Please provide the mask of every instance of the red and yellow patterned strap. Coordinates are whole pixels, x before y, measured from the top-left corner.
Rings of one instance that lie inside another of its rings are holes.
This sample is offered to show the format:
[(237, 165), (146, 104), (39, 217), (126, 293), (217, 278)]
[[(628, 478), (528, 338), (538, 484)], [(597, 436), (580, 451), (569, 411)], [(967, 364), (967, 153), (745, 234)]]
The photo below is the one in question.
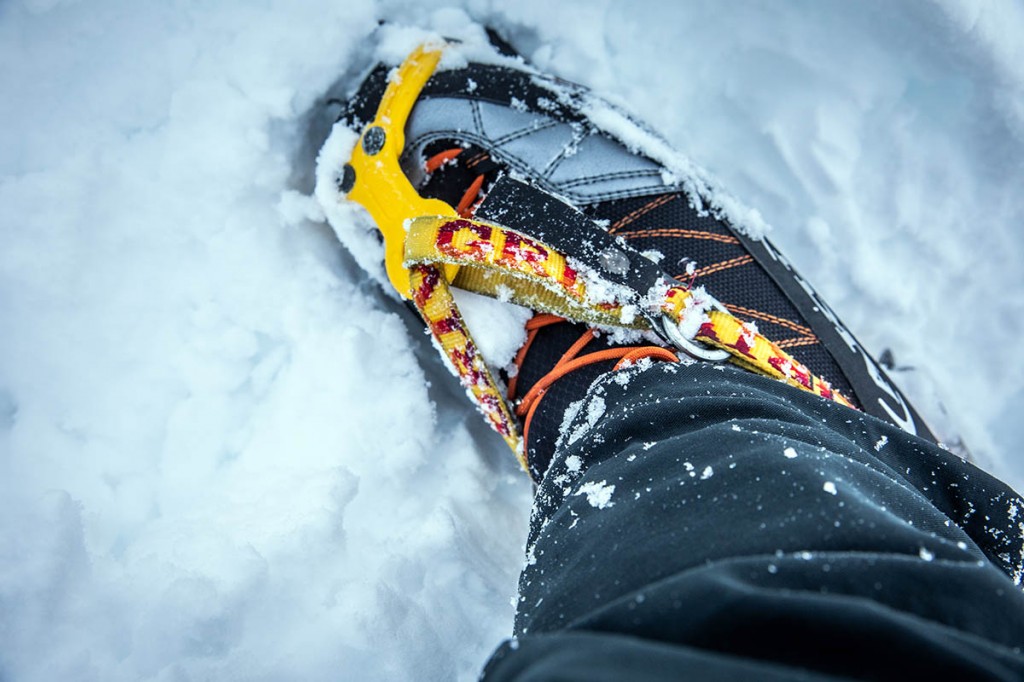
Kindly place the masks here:
[[(454, 285), (474, 292), (497, 296), (515, 303), (576, 320), (611, 326), (623, 326), (642, 329), (649, 328), (648, 316), (640, 314), (633, 303), (614, 299), (615, 286), (603, 286), (597, 274), (571, 266), (566, 256), (531, 238), (501, 226), (475, 220), (425, 216), (407, 222), (405, 254), (407, 266), (451, 264), (460, 266)], [(784, 381), (790, 385), (851, 407), (851, 402), (785, 351), (720, 306), (712, 308), (713, 299), (668, 281), (657, 299), (647, 301), (682, 329), (694, 329), (693, 340), (728, 352), (730, 361), (748, 370)]]
[(409, 267), (412, 290), (412, 300), (428, 325), (431, 335), (471, 399), (491, 426), (504, 440), (516, 456), (524, 470), (529, 471), (518, 430), (504, 397), (467, 329), (440, 268), (425, 262)]

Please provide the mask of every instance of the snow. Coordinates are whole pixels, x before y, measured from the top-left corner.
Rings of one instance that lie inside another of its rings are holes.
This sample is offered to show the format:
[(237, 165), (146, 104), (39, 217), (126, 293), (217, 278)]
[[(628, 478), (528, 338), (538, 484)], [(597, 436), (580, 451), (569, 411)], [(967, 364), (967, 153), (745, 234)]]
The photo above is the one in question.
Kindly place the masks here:
[(468, 329), (470, 330), (480, 352), (491, 367), (503, 367), (512, 363), (517, 351), (526, 340), (525, 324), (533, 314), (531, 310), (509, 303), (502, 303), (491, 298), (460, 289), (452, 288), (452, 294)]
[(583, 461), (578, 455), (571, 455), (565, 458), (565, 463), (567, 471), (571, 473), (580, 473)]
[(610, 501), (615, 490), (615, 485), (610, 485), (604, 480), (597, 482), (593, 481), (583, 484), (574, 494), (574, 496), (585, 495), (589, 505), (597, 509), (604, 509), (614, 506), (615, 502)]
[(691, 296), (685, 300), (678, 326), (680, 335), (687, 339), (694, 339), (703, 325), (710, 321), (708, 314), (711, 310), (714, 302), (702, 286), (697, 286), (690, 290)]
[[(594, 394), (590, 396), (582, 407), (577, 409), (585, 409), (585, 419), (570, 432), (566, 441), (566, 445), (571, 445), (577, 442), (592, 430), (604, 415), (606, 410), (606, 403), (604, 399), (601, 395)], [(566, 410), (566, 416), (571, 412), (575, 414), (572, 410)]]
[[(334, 113), (326, 102), (370, 64), (377, 19), (400, 20), (409, 27), (392, 33), (380, 51), (396, 64), (411, 42), (440, 34), (480, 40), (484, 20), (496, 25), (540, 67), (594, 87), (642, 117), (686, 155), (671, 174), (702, 166), (702, 182), (728, 188), (719, 204), (771, 238), (870, 350), (892, 349), (900, 367), (894, 377), (939, 430), (963, 435), (978, 461), (1022, 488), (1024, 461), (1014, 459), (1024, 428), (1014, 417), (1024, 396), (1024, 363), (1013, 353), (1023, 320), (1024, 186), (1024, 9), (1008, 1), (798, 2), (766, 10), (758, 1), (637, 4), (619, 0), (493, 4), (469, 0), (444, 8), (402, 0), (183, 3), (14, 0), (0, 4), (0, 240), (0, 632), (0, 678), (7, 680), (98, 679), (473, 679), (489, 652), (511, 629), (510, 597), (522, 562), (531, 488), (500, 441), (484, 427), (410, 315), (386, 288), (377, 240), (360, 209), (313, 199), (315, 157)], [(356, 136), (339, 133), (325, 158), (342, 159)], [(351, 226), (344, 250), (323, 219)]]

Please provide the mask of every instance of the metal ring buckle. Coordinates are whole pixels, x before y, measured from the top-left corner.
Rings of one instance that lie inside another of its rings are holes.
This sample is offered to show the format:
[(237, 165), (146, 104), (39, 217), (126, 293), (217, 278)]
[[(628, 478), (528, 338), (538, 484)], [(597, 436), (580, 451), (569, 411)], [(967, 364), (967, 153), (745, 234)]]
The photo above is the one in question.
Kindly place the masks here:
[[(680, 331), (677, 323), (667, 314), (663, 314), (661, 322), (666, 337), (680, 350), (688, 355), (697, 359), (716, 363), (725, 361), (731, 355), (728, 351), (714, 348), (685, 337)], [(712, 309), (728, 313), (729, 311), (719, 301), (712, 299)]]

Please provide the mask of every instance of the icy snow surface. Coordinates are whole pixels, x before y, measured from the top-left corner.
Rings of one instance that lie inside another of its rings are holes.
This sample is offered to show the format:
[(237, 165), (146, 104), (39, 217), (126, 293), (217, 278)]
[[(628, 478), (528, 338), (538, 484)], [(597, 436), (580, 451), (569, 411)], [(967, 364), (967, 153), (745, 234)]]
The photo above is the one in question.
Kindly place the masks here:
[(510, 609), (528, 518), (529, 487), (499, 439), (488, 432), (407, 311), (363, 273), (370, 256), (341, 249), (312, 194), (314, 158), (335, 110), (324, 103), (364, 68), (378, 18), (454, 35), (494, 23), (538, 66), (594, 87), (637, 113), (773, 227), (771, 237), (870, 349), (894, 351), (898, 380), (937, 428), (963, 434), (980, 462), (1022, 487), (1024, 463), (1017, 455), (1024, 369), (1017, 349), (1024, 312), (1021, 264), (1024, 259), (1024, 16), (1019, 4), (997, 1), (728, 3), (559, 2), (465, 0), (458, 9), (387, 0), (186, 3), (10, 0), (0, 6), (0, 539), (0, 680), (470, 679), (513, 622)]

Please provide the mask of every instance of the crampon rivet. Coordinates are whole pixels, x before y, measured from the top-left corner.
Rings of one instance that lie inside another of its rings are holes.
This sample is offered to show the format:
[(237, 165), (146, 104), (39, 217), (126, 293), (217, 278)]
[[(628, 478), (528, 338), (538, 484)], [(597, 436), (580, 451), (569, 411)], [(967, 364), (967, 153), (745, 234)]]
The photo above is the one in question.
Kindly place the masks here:
[(350, 192), (354, 186), (356, 178), (355, 170), (351, 165), (346, 163), (343, 168), (341, 176), (338, 178), (337, 183), (338, 187), (341, 192), (346, 194)]
[(363, 136), (362, 145), (364, 151), (368, 156), (373, 156), (380, 152), (385, 143), (386, 136), (384, 130), (379, 126), (375, 126), (366, 130)]

